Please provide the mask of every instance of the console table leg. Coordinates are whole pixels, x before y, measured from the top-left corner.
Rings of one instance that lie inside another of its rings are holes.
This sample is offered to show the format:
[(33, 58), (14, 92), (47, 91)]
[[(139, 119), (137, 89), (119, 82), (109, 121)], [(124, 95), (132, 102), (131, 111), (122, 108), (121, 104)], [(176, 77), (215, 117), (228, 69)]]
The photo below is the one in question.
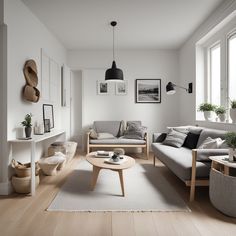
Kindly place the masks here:
[(31, 195), (34, 196), (35, 194), (35, 153), (36, 145), (34, 141), (32, 141), (31, 144)]

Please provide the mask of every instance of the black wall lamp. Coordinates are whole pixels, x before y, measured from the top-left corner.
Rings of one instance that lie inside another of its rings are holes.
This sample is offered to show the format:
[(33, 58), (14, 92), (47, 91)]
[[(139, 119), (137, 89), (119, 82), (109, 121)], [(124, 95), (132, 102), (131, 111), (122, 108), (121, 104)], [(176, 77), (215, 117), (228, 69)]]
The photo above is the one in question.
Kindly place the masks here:
[(175, 92), (175, 87), (176, 87), (186, 90), (186, 92), (191, 93), (192, 93), (193, 83), (189, 83), (188, 86), (188, 88), (187, 88), (180, 86), (177, 85), (172, 83), (173, 82), (168, 82), (168, 84), (166, 86), (166, 93), (169, 95), (171, 95), (175, 93), (176, 91)]

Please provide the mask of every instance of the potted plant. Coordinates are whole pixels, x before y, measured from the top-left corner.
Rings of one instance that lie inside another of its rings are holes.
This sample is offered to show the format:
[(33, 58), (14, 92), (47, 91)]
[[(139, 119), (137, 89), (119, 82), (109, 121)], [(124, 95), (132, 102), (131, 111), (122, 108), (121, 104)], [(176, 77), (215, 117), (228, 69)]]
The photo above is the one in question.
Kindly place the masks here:
[(221, 122), (224, 122), (226, 118), (226, 109), (224, 107), (220, 106), (218, 107), (216, 107), (215, 112)]
[(229, 150), (229, 161), (234, 161), (235, 158), (236, 160), (236, 132), (228, 132), (225, 137), (226, 142), (229, 147), (230, 147)]
[(205, 120), (209, 121), (210, 119), (211, 121), (212, 116), (212, 112), (215, 110), (216, 106), (210, 103), (203, 103), (199, 105), (199, 107), (198, 111), (200, 111), (204, 113), (204, 116)]
[(30, 113), (31, 114), (26, 114), (24, 121), (21, 122), (21, 123), (25, 128), (25, 134), (26, 138), (30, 138), (31, 137), (32, 127), (32, 114)]
[(236, 123), (236, 100), (232, 100), (232, 102), (230, 99), (230, 107), (231, 105), (230, 112), (230, 116), (232, 120), (232, 123)]

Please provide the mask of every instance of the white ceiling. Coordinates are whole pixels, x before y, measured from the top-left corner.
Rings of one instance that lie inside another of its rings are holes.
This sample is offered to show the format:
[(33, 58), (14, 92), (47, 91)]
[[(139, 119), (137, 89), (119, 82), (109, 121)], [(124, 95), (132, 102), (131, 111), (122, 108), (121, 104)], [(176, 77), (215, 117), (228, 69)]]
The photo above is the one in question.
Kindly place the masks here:
[(113, 20), (119, 21), (116, 30), (116, 47), (120, 49), (167, 49), (179, 48), (184, 42), (194, 31), (209, 15), (223, 0), (22, 0), (31, 10), (49, 29), (63, 44), (68, 49), (110, 49), (112, 46), (112, 27), (108, 24)]

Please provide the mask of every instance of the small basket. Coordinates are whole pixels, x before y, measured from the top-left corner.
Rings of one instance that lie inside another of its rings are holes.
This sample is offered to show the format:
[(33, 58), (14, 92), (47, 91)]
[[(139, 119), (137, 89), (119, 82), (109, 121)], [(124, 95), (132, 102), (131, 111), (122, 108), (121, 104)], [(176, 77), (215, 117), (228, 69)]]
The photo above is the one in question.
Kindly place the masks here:
[(48, 158), (41, 158), (39, 161), (39, 165), (42, 170), (42, 172), (46, 175), (50, 176), (58, 174), (57, 173), (57, 168), (60, 163), (48, 163), (46, 159)]
[[(31, 178), (30, 176), (24, 177), (22, 177), (12, 176), (12, 185), (15, 191), (15, 192), (19, 193), (23, 193), (25, 194), (30, 193), (31, 189)], [(35, 176), (35, 186), (37, 187), (39, 185), (40, 179), (39, 181), (39, 176), (37, 176), (39, 175)]]
[[(13, 159), (11, 164), (15, 171), (17, 177), (27, 177), (31, 176), (31, 163), (28, 163), (22, 164), (18, 162), (17, 162)], [(35, 175), (38, 175), (39, 171), (39, 167), (37, 161), (35, 164)]]

